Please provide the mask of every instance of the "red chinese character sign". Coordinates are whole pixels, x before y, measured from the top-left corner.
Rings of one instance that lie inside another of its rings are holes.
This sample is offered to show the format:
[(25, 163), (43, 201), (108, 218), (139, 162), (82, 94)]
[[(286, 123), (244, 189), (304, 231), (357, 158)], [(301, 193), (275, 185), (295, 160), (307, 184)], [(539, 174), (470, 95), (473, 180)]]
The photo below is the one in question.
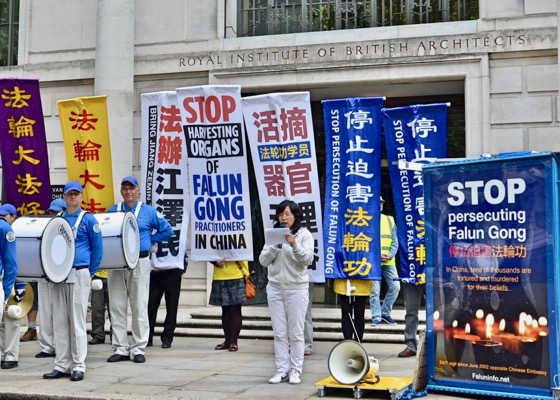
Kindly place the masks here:
[(160, 244), (156, 256), (151, 258), (152, 265), (161, 269), (178, 268), (182, 269), (187, 248), (187, 238), (190, 213), (189, 184), (187, 166), (187, 153), (180, 112), (175, 91), (142, 94), (142, 145), (141, 149), (142, 175), (141, 183), (143, 200), (157, 209), (171, 225), (174, 233), (168, 241)]
[[(177, 95), (188, 156), (188, 167), (190, 184), (191, 212), (191, 257), (192, 261), (239, 260), (253, 260), (252, 232), (247, 164), (239, 86), (200, 86), (177, 89)], [(174, 110), (166, 110), (172, 119), (174, 114)], [(171, 123), (167, 119), (164, 124)]]
[(264, 228), (272, 228), (276, 205), (286, 199), (291, 199), (299, 204), (303, 212), (303, 225), (309, 229), (315, 240), (315, 260), (308, 270), (311, 282), (325, 282), (324, 271), (321, 205), (310, 100), (309, 92), (293, 92), (247, 97), (242, 99), (244, 117), (255, 170), (256, 180), (259, 184), (258, 188)]
[(3, 201), (14, 204), (20, 215), (43, 215), (51, 202), (51, 193), (47, 145), (38, 80), (30, 79), (0, 79), (0, 151), (2, 158), (3, 174), (5, 194)]
[(68, 180), (75, 180), (81, 183), (84, 190), (83, 208), (91, 212), (104, 212), (114, 201), (112, 170), (112, 163), (107, 112), (107, 96), (93, 96), (62, 100), (57, 102), (64, 143), (67, 167)]

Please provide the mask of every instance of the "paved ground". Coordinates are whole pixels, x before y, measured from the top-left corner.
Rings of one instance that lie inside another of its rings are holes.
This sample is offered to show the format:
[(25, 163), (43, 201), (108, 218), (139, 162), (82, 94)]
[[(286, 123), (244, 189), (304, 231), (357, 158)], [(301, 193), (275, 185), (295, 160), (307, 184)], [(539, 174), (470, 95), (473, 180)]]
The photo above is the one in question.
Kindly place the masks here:
[[(329, 377), (327, 361), (330, 352), (337, 342), (315, 342), (314, 354), (305, 357), (304, 371), (301, 385), (280, 384), (271, 386), (266, 380), (275, 373), (272, 340), (240, 339), (238, 352), (216, 351), (213, 347), (220, 342), (215, 338), (177, 337), (171, 349), (162, 349), (159, 338), (154, 341), (154, 347), (148, 348), (146, 364), (137, 364), (130, 362), (107, 363), (106, 359), (113, 353), (109, 344), (89, 346), (85, 379), (81, 382), (72, 382), (67, 378), (50, 381), (42, 379), (43, 374), (53, 369), (53, 359), (36, 359), (33, 355), (40, 350), (37, 341), (21, 344), (19, 367), (11, 370), (0, 370), (0, 399), (41, 399), (45, 398), (88, 399), (260, 399), (264, 396), (268, 399), (288, 399), (292, 400), (318, 398), (318, 390), (315, 383)], [(400, 359), (395, 356), (404, 345), (366, 343), (365, 347), (369, 354), (379, 359), (380, 365), (379, 376), (411, 377), (416, 363), (414, 358)], [(348, 389), (328, 393), (325, 397), (334, 399), (353, 398), (352, 390)], [(388, 392), (364, 392), (364, 398), (387, 398)], [(428, 394), (425, 399), (450, 399), (459, 397)]]

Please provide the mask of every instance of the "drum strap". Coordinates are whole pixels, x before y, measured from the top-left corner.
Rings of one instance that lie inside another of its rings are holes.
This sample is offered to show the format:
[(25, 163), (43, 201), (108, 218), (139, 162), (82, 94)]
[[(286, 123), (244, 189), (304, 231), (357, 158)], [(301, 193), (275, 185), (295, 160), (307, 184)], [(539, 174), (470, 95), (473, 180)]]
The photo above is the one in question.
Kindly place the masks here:
[(82, 210), (81, 211), (72, 229), (74, 236), (75, 239), (76, 237), (78, 228), (83, 218), (86, 213), (86, 211)]
[[(138, 218), (138, 216), (142, 203), (141, 201), (138, 201), (134, 213), (135, 217)], [(122, 205), (124, 203), (120, 202), (117, 206), (117, 211), (120, 212), (123, 210)]]

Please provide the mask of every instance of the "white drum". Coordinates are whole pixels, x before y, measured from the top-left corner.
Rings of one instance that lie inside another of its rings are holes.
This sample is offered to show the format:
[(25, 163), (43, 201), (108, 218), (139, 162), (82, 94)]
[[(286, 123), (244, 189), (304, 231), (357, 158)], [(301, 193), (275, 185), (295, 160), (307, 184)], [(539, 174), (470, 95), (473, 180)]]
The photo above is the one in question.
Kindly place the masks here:
[(16, 219), (12, 225), (16, 238), (16, 250), (18, 266), (18, 278), (33, 281), (44, 279), (50, 282), (57, 283), (65, 282), (72, 269), (75, 255), (75, 243), (72, 228), (64, 218), (47, 216), (24, 216)]
[(134, 269), (138, 263), (140, 248), (139, 230), (136, 218), (133, 213), (129, 212), (124, 213), (120, 212), (114, 213), (100, 213), (94, 214), (101, 228), (103, 239), (103, 255), (99, 269), (112, 269), (123, 268)]

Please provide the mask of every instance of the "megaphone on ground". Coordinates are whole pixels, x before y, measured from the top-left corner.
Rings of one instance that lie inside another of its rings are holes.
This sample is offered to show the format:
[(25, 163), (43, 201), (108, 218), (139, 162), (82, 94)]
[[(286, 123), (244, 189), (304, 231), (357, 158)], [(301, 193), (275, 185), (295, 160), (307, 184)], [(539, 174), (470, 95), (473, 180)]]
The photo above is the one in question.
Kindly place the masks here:
[(379, 382), (379, 377), (376, 375), (379, 370), (379, 361), (372, 356), (369, 356), (364, 348), (357, 342), (350, 340), (345, 340), (336, 345), (331, 351), (328, 358), (328, 366), (331, 376), (337, 381), (342, 384), (348, 385), (361, 382), (373, 384)]

